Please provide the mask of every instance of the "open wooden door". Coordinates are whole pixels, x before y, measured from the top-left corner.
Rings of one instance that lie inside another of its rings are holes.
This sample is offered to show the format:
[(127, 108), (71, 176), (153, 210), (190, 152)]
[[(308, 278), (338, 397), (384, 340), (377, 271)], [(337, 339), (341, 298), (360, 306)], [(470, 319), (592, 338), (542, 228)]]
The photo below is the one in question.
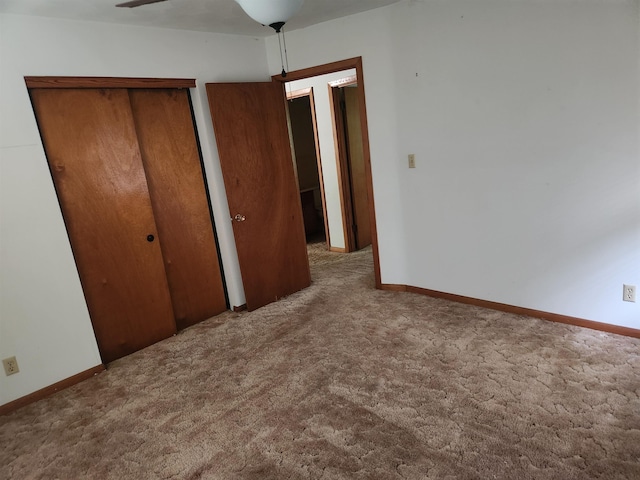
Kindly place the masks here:
[(300, 199), (295, 176), (287, 124), (283, 86), (279, 82), (262, 83), (206, 84), (207, 92), (230, 211), (248, 309), (253, 310), (309, 286), (310, 277)]

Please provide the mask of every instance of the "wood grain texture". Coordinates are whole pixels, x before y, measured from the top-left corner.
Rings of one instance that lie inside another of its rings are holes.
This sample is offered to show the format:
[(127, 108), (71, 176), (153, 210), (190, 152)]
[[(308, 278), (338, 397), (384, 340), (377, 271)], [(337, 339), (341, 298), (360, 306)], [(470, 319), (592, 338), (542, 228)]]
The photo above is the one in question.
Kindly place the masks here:
[(358, 82), (356, 74), (351, 76), (345, 77), (332, 81), (328, 82), (328, 84), (332, 87), (343, 87), (352, 85), (356, 86)]
[(290, 100), (298, 98), (312, 95), (313, 88), (311, 87), (306, 87), (308, 88), (304, 88), (289, 92), (287, 92), (287, 99)]
[(342, 90), (338, 87), (334, 87), (328, 86), (331, 100), (330, 105), (331, 116), (334, 120), (333, 124), (334, 144), (336, 155), (336, 166), (338, 181), (338, 190), (341, 209), (345, 248), (345, 252), (351, 252), (356, 250), (356, 240), (353, 226), (354, 224), (352, 199), (351, 195), (348, 165), (348, 150), (346, 130), (346, 121), (342, 106), (344, 98)]
[(374, 273), (376, 288), (380, 288), (381, 282), (381, 276), (377, 227), (375, 209), (375, 201), (371, 165), (371, 160), (366, 103), (364, 74), (361, 56), (353, 59), (353, 66), (356, 70), (356, 74), (358, 81), (357, 87), (358, 91), (358, 100), (360, 111), (360, 115), (362, 138), (362, 142), (365, 170), (367, 193), (368, 191), (368, 201), (370, 221), (371, 240), (374, 263)]
[(129, 91), (129, 96), (159, 236), (177, 327), (181, 329), (221, 313), (227, 309), (225, 294), (208, 201), (187, 91), (174, 89), (136, 89)]
[(231, 216), (244, 215), (247, 219), (242, 222), (232, 222), (248, 310), (252, 310), (311, 285), (300, 199), (295, 176), (288, 131), (283, 84), (271, 83), (207, 84), (207, 92)]
[(281, 82), (283, 83), (326, 74), (356, 68), (356, 64), (361, 64), (361, 57), (354, 57), (351, 58), (317, 66), (307, 68), (288, 72), (286, 77), (284, 77), (280, 74), (274, 75), (271, 77), (273, 81)]
[(58, 88), (62, 89), (69, 88), (159, 88), (195, 88), (196, 84), (194, 79), (159, 78), (133, 78), (111, 77), (63, 77), (41, 76), (25, 76), (25, 82), (28, 88)]
[(63, 390), (92, 377), (104, 371), (106, 367), (102, 364), (96, 366), (36, 391), (32, 393), (0, 406), (0, 416), (5, 415), (25, 406), (47, 397), (59, 391)]
[(320, 188), (320, 192), (325, 236), (327, 249), (331, 248), (331, 242), (328, 221), (327, 206), (322, 163), (319, 140), (314, 92), (313, 93), (313, 88), (310, 88), (309, 97), (314, 136), (314, 142), (316, 153), (318, 171)]
[(640, 329), (636, 329), (568, 316), (495, 302), (417, 287), (407, 285), (391, 284), (381, 284), (380, 289), (390, 291), (415, 293), (436, 298), (440, 298), (454, 302), (472, 305), (503, 312), (543, 319), (553, 322), (567, 324), (630, 337), (640, 338)]
[(146, 236), (157, 234), (127, 91), (122, 89), (34, 89), (31, 95), (51, 172), (59, 199), (102, 359), (106, 363), (175, 334), (176, 330), (159, 240), (149, 242)]
[(360, 113), (358, 99), (358, 91), (356, 87), (342, 87), (346, 109), (346, 123), (349, 168), (351, 197), (352, 201), (353, 217), (356, 228), (355, 236), (356, 249), (361, 249), (371, 244), (371, 234), (367, 188), (361, 126)]

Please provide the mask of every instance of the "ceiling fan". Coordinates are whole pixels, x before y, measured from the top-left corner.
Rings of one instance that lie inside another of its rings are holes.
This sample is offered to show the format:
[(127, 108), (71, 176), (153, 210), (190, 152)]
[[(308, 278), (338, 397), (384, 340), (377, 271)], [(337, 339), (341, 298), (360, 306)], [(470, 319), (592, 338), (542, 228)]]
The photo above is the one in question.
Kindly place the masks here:
[[(261, 24), (271, 26), (279, 34), (281, 28), (300, 8), (305, 0), (235, 0), (250, 17)], [(145, 5), (167, 1), (165, 0), (131, 0), (123, 3), (116, 4), (116, 7), (132, 8)]]
[[(249, 17), (263, 25), (267, 25), (274, 29), (278, 35), (282, 64), (282, 77), (286, 76), (286, 72), (284, 66), (283, 49), (282, 44), (284, 42), (284, 32), (282, 28), (285, 24), (300, 8), (305, 0), (235, 0), (241, 7)], [(123, 3), (116, 4), (116, 7), (132, 8), (145, 5), (167, 1), (165, 0), (131, 0)], [(284, 56), (286, 59), (286, 43), (284, 43)], [(280, 35), (282, 35), (282, 42), (280, 42)]]
[(116, 7), (121, 7), (132, 8), (148, 4), (157, 3), (162, 2), (167, 0), (131, 0), (133, 1), (123, 2), (125, 3), (116, 4)]
[(148, 4), (157, 3), (162, 2), (167, 0), (131, 0), (133, 1), (123, 2), (125, 3), (116, 4), (116, 7), (121, 7), (132, 8)]

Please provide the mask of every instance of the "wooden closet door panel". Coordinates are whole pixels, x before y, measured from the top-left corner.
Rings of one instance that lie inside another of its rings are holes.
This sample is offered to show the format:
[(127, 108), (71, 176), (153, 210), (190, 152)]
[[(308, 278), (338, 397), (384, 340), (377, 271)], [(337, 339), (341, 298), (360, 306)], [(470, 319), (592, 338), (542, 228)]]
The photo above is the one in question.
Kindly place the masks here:
[(51, 171), (61, 206), (92, 322), (103, 361), (108, 362), (168, 337), (176, 331), (159, 241), (148, 236), (157, 234), (127, 91), (122, 89), (32, 89), (31, 96)]
[(183, 328), (226, 311), (227, 306), (207, 195), (193, 123), (187, 90), (167, 89), (131, 89), (129, 94), (156, 222), (160, 236), (166, 271), (178, 328)]

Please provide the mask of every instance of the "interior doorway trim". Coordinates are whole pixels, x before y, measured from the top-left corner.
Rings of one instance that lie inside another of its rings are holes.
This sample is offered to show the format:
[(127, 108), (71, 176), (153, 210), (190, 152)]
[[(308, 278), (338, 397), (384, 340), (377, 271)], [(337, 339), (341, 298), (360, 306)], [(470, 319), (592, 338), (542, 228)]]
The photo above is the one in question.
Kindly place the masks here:
[(353, 195), (351, 181), (350, 167), (348, 143), (349, 137), (345, 130), (346, 126), (346, 113), (340, 109), (340, 105), (339, 90), (344, 87), (355, 85), (357, 86), (357, 76), (350, 76), (334, 81), (328, 83), (329, 101), (330, 113), (333, 120), (333, 129), (334, 145), (336, 156), (339, 192), (342, 219), (345, 245), (345, 252), (351, 252), (356, 250), (356, 241), (354, 227), (355, 222), (354, 215), (354, 204), (352, 200)]
[(312, 95), (313, 88), (312, 87), (308, 87), (290, 92), (287, 92), (287, 99), (290, 100), (306, 96), (308, 96)]
[(363, 151), (365, 170), (365, 179), (367, 187), (369, 213), (374, 267), (374, 271), (376, 288), (381, 288), (381, 280), (377, 228), (375, 216), (375, 208), (372, 175), (371, 170), (370, 150), (364, 81), (362, 62), (362, 57), (356, 57), (321, 65), (289, 72), (284, 78), (281, 74), (271, 76), (273, 81), (281, 82), (283, 85), (287, 82), (328, 74), (344, 70), (355, 69), (356, 71), (359, 107), (362, 135)]
[(25, 82), (28, 88), (148, 88), (174, 89), (185, 88), (195, 88), (196, 84), (195, 79), (157, 78), (130, 78), (108, 77), (70, 77), (48, 76), (24, 76)]
[(347, 77), (337, 80), (329, 82), (328, 85), (331, 87), (341, 87), (358, 84), (357, 83), (357, 76), (347, 76)]
[(321, 199), (323, 219), (327, 248), (331, 249), (326, 202), (325, 190), (320, 148), (318, 134), (315, 100), (313, 91), (313, 87), (309, 87), (289, 92), (287, 94), (287, 99), (290, 100), (307, 96), (309, 97), (313, 130), (314, 140), (319, 180), (319, 184)]

